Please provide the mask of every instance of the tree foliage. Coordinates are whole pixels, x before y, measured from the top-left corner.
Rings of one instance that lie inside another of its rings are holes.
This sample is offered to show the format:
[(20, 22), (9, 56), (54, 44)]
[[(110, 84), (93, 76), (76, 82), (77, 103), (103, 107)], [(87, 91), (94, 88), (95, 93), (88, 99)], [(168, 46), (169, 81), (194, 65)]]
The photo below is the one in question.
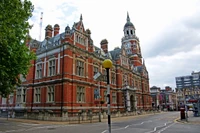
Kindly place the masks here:
[(34, 53), (30, 51), (26, 45), (26, 41), (27, 35), (31, 27), (28, 21), (28, 20), (32, 15), (33, 10), (33, 6), (31, 2), (27, 0), (0, 0), (0, 54), (0, 95), (4, 96), (5, 97), (9, 94), (14, 90), (16, 86), (20, 85), (21, 82), (19, 76), (21, 73), (23, 76), (27, 75), (29, 69), (31, 65), (31, 59), (32, 61), (35, 57)]

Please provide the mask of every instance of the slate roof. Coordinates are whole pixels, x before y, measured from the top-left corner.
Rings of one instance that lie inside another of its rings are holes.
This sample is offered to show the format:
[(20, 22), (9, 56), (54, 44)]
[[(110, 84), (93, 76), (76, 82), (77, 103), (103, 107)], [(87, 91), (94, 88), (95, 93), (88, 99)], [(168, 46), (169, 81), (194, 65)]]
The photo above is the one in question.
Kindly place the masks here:
[(63, 39), (64, 39), (65, 35), (64, 31), (63, 33), (57, 35), (47, 40), (47, 39), (42, 40), (44, 41), (38, 42), (39, 44), (39, 46), (36, 52), (37, 53), (39, 53), (46, 50), (47, 49), (52, 49), (57, 46), (61, 44), (60, 40)]
[(116, 48), (113, 50), (108, 52), (110, 53), (113, 60), (114, 60), (118, 59), (121, 52), (121, 49), (120, 48)]

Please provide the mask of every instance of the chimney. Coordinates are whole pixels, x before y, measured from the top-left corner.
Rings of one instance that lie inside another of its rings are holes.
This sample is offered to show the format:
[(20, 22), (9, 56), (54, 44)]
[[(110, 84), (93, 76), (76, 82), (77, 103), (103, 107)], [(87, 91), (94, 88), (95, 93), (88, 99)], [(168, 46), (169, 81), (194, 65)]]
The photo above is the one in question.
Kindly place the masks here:
[(58, 33), (59, 35), (59, 32), (60, 28), (58, 24), (55, 24), (54, 27), (54, 35), (55, 37)]
[(48, 39), (52, 37), (52, 32), (53, 30), (51, 25), (47, 25), (46, 29), (44, 30), (46, 31), (45, 34), (45, 39)]
[(105, 39), (104, 39), (100, 42), (101, 46), (101, 49), (106, 53), (108, 53), (108, 41)]

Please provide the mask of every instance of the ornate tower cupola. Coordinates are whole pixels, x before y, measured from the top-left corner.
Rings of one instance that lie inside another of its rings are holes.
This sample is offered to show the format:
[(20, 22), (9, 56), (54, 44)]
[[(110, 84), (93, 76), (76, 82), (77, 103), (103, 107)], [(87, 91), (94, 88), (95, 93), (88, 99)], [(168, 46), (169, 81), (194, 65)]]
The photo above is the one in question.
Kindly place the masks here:
[(125, 50), (127, 54), (128, 55), (130, 60), (134, 66), (141, 66), (142, 64), (142, 56), (141, 52), (139, 39), (136, 35), (135, 30), (136, 30), (134, 25), (133, 24), (130, 20), (129, 14), (127, 12), (127, 17), (126, 22), (124, 26), (124, 37), (122, 39), (122, 46)]
[(127, 13), (127, 21), (125, 25), (124, 26), (124, 36), (130, 36), (135, 35), (135, 28), (131, 21), (130, 22), (130, 18), (128, 12)]

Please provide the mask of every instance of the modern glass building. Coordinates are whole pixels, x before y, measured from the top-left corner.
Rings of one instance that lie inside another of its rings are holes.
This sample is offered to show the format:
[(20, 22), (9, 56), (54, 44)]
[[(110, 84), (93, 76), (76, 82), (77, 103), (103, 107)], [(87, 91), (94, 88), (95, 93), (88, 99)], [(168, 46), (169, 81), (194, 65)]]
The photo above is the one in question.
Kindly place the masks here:
[(175, 80), (176, 78), (176, 86), (178, 89), (189, 88), (199, 88), (200, 86), (200, 72), (192, 72), (191, 75), (185, 76), (176, 77)]

